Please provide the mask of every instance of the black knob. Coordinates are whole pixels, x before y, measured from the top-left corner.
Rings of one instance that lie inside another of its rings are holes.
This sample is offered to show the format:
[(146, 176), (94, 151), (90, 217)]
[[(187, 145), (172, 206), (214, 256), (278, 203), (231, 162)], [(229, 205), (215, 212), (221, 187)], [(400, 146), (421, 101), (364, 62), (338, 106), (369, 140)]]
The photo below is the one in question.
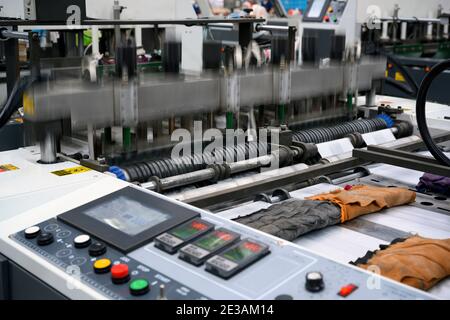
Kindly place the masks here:
[(101, 256), (101, 255), (105, 254), (107, 250), (106, 246), (102, 243), (98, 242), (94, 242), (89, 248), (89, 255), (95, 257)]
[(54, 237), (52, 233), (41, 233), (37, 238), (37, 244), (41, 246), (45, 246), (50, 244), (54, 241)]
[(307, 291), (314, 292), (314, 293), (323, 290), (324, 286), (323, 275), (319, 272), (310, 272), (306, 274), (306, 278), (305, 287)]

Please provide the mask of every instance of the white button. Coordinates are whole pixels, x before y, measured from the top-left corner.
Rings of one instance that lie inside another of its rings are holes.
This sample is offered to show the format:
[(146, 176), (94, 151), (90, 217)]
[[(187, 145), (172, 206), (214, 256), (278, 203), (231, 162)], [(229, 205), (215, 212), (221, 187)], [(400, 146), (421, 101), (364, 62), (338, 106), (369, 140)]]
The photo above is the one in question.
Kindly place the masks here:
[(74, 243), (77, 245), (84, 245), (88, 243), (91, 239), (89, 235), (87, 235), (83, 234), (78, 236), (74, 239)]
[(25, 238), (33, 238), (37, 236), (41, 230), (42, 229), (37, 226), (33, 226), (28, 228), (24, 230), (25, 234)]
[(307, 274), (308, 281), (309, 280), (318, 280), (322, 278), (322, 275), (318, 272), (311, 272)]
[(38, 233), (40, 231), (42, 231), (40, 230), (42, 229), (37, 226), (32, 226), (25, 230), (25, 234), (30, 235)]

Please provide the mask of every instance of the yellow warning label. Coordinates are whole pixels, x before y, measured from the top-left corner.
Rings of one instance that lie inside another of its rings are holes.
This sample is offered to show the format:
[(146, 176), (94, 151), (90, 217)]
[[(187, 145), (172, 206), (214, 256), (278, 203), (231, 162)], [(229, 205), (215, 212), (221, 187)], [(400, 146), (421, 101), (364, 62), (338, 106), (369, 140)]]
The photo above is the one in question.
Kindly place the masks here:
[(60, 170), (52, 172), (51, 173), (56, 175), (59, 176), (65, 176), (75, 174), (85, 173), (86, 172), (91, 171), (91, 169), (81, 166), (77, 167), (75, 167), (62, 170)]
[(396, 81), (405, 82), (405, 78), (404, 77), (400, 72), (396, 72), (395, 75), (395, 79)]
[(3, 164), (5, 165), (0, 165), (0, 173), (10, 171), (19, 170), (19, 168), (11, 164)]

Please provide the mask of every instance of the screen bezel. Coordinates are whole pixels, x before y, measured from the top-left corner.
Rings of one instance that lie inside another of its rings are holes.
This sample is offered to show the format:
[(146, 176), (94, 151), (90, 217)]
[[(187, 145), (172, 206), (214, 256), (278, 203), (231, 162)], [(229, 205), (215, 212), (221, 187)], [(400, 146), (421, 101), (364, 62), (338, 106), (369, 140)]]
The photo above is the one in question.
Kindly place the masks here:
[[(200, 214), (192, 209), (181, 206), (173, 202), (164, 200), (151, 194), (132, 187), (127, 187), (112, 193), (57, 216), (58, 219), (99, 239), (124, 253), (128, 253), (150, 242), (157, 236), (169, 230), (190, 220), (200, 216)], [(138, 201), (151, 208), (154, 208), (168, 215), (168, 219), (135, 235), (130, 235), (115, 228), (93, 217), (86, 215), (84, 211), (90, 209), (114, 199), (119, 196), (124, 196), (132, 200)]]
[(308, 5), (307, 9), (303, 17), (303, 21), (306, 22), (322, 22), (329, 6), (330, 6), (331, 0), (325, 0), (324, 4), (321, 10), (319, 17), (308, 17), (311, 10), (315, 1), (311, 1)]

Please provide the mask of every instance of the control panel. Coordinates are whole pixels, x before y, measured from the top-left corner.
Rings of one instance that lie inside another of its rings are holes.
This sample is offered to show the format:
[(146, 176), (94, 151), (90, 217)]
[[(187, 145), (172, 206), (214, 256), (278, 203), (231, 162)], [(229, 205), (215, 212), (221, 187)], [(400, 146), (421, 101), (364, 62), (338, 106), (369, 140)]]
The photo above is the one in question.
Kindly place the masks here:
[(307, 9), (303, 18), (303, 22), (317, 22), (329, 24), (339, 24), (342, 18), (345, 9), (348, 1), (342, 0), (312, 0)]
[[(46, 213), (48, 219), (32, 225), (24, 225), (1, 240), (2, 249), (16, 246), (23, 249), (14, 251), (16, 261), (23, 262), (22, 267), (32, 269), (34, 264), (50, 264), (57, 269), (46, 267), (45, 271), (65, 278), (68, 284), (83, 292), (93, 292), (109, 299), (286, 299), (430, 299), (430, 295), (383, 278), (351, 266), (338, 263), (308, 251), (292, 243), (273, 237), (239, 224), (164, 197), (118, 181), (125, 186), (93, 200), (68, 211), (61, 210), (56, 214)], [(75, 290), (61, 288), (70, 299)], [(81, 190), (76, 192), (81, 197), (90, 190)], [(36, 276), (40, 276), (51, 282), (47, 273), (44, 277), (37, 272)]]
[(14, 235), (14, 239), (44, 258), (70, 275), (74, 281), (78, 279), (99, 291), (109, 299), (129, 299), (133, 298), (158, 299), (199, 299), (209, 298), (184, 285), (172, 279), (162, 272), (154, 270), (130, 257), (107, 245), (101, 240), (86, 234), (56, 219), (51, 219), (38, 225), (30, 227)]

